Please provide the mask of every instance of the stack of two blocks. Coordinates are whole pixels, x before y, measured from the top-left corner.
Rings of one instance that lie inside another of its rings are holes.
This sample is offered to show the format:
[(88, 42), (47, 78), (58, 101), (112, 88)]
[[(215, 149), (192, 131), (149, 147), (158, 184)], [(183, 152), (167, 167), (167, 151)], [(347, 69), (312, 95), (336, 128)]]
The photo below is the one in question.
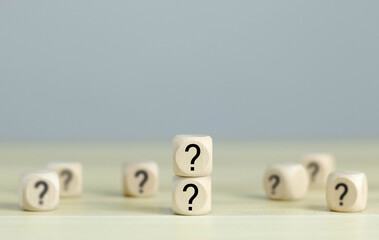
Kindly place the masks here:
[(176, 214), (187, 215), (201, 215), (209, 213), (211, 210), (211, 179), (210, 175), (212, 171), (212, 139), (210, 136), (200, 135), (176, 135), (173, 141), (173, 167), (175, 175), (173, 179), (172, 202), (172, 209)]

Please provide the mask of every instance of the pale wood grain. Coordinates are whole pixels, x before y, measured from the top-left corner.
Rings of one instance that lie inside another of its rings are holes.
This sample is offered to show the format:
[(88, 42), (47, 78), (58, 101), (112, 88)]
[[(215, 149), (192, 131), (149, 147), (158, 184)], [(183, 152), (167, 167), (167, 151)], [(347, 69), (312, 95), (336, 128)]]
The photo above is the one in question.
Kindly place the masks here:
[[(51, 239), (79, 238), (84, 239), (124, 239), (128, 238), (153, 239), (235, 239), (272, 238), (279, 237), (283, 239), (352, 239), (377, 238), (379, 234), (379, 168), (379, 142), (371, 141), (327, 142), (218, 142), (214, 140), (213, 147), (214, 153), (212, 179), (212, 212), (205, 216), (180, 216), (172, 214), (171, 207), (172, 153), (171, 142), (159, 143), (42, 143), (15, 144), (1, 143), (0, 148), (0, 230), (2, 239)], [(336, 158), (337, 169), (364, 171), (368, 179), (368, 207), (364, 212), (350, 214), (331, 212), (327, 209), (324, 189), (311, 189), (303, 200), (289, 202), (268, 200), (264, 193), (262, 180), (264, 171), (268, 164), (279, 162), (299, 162), (302, 155), (313, 152), (331, 152)], [(55, 160), (78, 161), (83, 164), (83, 196), (78, 198), (62, 199), (58, 208), (49, 212), (28, 212), (20, 210), (17, 204), (18, 179), (20, 173), (26, 170), (43, 169), (47, 163)], [(160, 189), (158, 195), (152, 198), (128, 198), (123, 196), (121, 169), (123, 161), (150, 159), (158, 162), (160, 169)]]

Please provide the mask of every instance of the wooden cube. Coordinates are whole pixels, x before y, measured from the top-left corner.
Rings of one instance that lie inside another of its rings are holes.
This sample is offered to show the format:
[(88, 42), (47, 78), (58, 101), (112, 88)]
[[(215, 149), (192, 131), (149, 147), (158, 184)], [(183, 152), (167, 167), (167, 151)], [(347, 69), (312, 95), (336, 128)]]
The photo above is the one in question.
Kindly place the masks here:
[(23, 210), (34, 211), (48, 211), (54, 209), (58, 206), (60, 197), (59, 194), (60, 188), (58, 175), (53, 171), (44, 170), (46, 171), (36, 171), (26, 172), (20, 175), (19, 192), (19, 205)]
[(158, 165), (154, 162), (126, 162), (123, 167), (123, 179), (124, 193), (126, 196), (143, 197), (153, 196), (157, 194), (159, 183), (159, 172)]
[(82, 195), (82, 165), (78, 162), (53, 162), (48, 165), (47, 168), (54, 171), (58, 174), (60, 183), (60, 197), (74, 197)]
[(173, 140), (173, 168), (175, 175), (179, 176), (188, 177), (198, 177), (207, 176), (211, 174), (212, 168), (212, 139), (210, 136), (200, 135), (176, 135)]
[(172, 209), (176, 214), (185, 215), (203, 215), (209, 213), (211, 210), (211, 177), (208, 176), (206, 177), (189, 178), (174, 176), (173, 181), (172, 188), (173, 186), (172, 195)]
[(309, 176), (310, 182), (310, 186), (313, 187), (325, 187), (326, 182), (329, 174), (334, 171), (335, 167), (335, 162), (334, 158), (331, 154), (323, 153), (317, 153), (315, 154), (310, 154), (304, 157), (302, 161), (302, 163), (307, 170)]
[(290, 163), (284, 164), (278, 164), (270, 165), (267, 169), (263, 178), (265, 192), (270, 199), (281, 200), (294, 200), (303, 198), (306, 194), (308, 189), (309, 183), (309, 179), (308, 174), (306, 170), (302, 164)]
[(357, 212), (362, 211), (366, 208), (367, 200), (368, 188), (366, 176), (363, 172), (349, 171), (336, 171), (331, 173), (328, 177), (326, 187), (326, 196), (327, 204), (330, 210), (334, 211), (343, 212)]

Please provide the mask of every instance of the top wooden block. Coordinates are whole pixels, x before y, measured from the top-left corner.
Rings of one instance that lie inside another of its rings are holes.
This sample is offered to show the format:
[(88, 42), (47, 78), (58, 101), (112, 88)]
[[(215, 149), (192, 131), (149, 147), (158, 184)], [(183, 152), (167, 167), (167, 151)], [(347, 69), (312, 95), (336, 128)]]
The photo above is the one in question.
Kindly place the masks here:
[(202, 135), (176, 135), (173, 140), (173, 168), (174, 172), (177, 176), (188, 177), (201, 177), (210, 175), (212, 171), (212, 139), (210, 136)]

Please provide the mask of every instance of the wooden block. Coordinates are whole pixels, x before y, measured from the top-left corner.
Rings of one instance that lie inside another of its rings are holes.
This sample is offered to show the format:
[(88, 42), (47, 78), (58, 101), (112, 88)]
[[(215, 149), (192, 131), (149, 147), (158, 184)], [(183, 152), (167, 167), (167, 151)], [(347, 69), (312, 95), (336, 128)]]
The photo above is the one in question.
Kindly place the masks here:
[(45, 171), (36, 171), (26, 172), (20, 175), (19, 196), (19, 205), (22, 209), (30, 211), (48, 211), (54, 209), (58, 206), (59, 202), (59, 194), (60, 188), (58, 175), (53, 171), (43, 170)]
[(290, 163), (285, 164), (278, 164), (270, 165), (267, 169), (263, 180), (264, 184), (264, 188), (268, 197), (271, 199), (280, 200), (292, 200), (299, 199), (303, 198), (306, 194), (308, 189), (309, 183), (309, 178), (306, 170), (302, 164)]
[(80, 163), (76, 162), (53, 162), (48, 165), (47, 168), (54, 171), (58, 174), (59, 178), (60, 186), (60, 197), (71, 197), (80, 196), (82, 193), (82, 167)]
[(326, 182), (329, 174), (334, 171), (335, 167), (335, 162), (334, 158), (331, 154), (323, 153), (317, 153), (315, 154), (310, 154), (304, 157), (302, 161), (302, 163), (307, 170), (309, 176), (310, 182), (310, 186), (313, 187), (325, 187)]
[(124, 193), (126, 196), (143, 197), (153, 196), (157, 194), (159, 183), (159, 172), (158, 165), (154, 162), (125, 162), (123, 169), (123, 179)]
[(350, 171), (336, 171), (331, 173), (328, 177), (326, 187), (326, 194), (327, 204), (330, 210), (334, 211), (343, 212), (357, 212), (362, 211), (366, 208), (367, 200), (368, 188), (366, 175), (362, 172)]
[(174, 176), (173, 180), (172, 201), (172, 209), (176, 214), (185, 215), (203, 215), (209, 213), (211, 210), (211, 177), (208, 176), (206, 177), (189, 178)]
[(176, 135), (173, 140), (173, 168), (175, 175), (179, 176), (188, 177), (195, 177), (208, 176), (212, 171), (212, 139), (210, 136), (200, 135)]

